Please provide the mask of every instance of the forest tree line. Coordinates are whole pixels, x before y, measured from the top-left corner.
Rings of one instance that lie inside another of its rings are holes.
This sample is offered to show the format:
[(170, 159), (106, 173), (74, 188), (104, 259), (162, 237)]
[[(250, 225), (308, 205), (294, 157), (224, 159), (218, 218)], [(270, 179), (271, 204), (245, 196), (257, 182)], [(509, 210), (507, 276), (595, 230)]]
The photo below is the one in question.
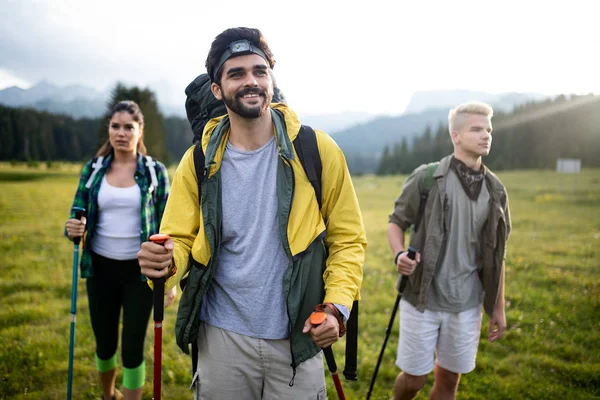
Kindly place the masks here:
[(154, 93), (148, 89), (142, 89), (135, 87), (128, 87), (118, 84), (113, 91), (104, 116), (100, 118), (87, 118), (75, 119), (65, 115), (53, 114), (29, 108), (12, 108), (0, 105), (0, 161), (66, 161), (81, 162), (92, 158), (99, 147), (108, 138), (108, 114), (113, 105), (122, 100), (134, 100), (140, 107), (144, 115), (144, 141), (148, 154), (167, 164), (177, 162), (191, 145), (193, 136), (188, 120), (177, 117), (165, 117), (160, 113)]
[[(584, 167), (600, 167), (600, 96), (582, 96), (561, 96), (541, 102), (533, 102), (517, 107), (510, 113), (497, 113), (492, 120), (494, 129), (491, 154), (484, 158), (484, 164), (495, 170), (518, 169), (554, 169), (558, 158), (579, 158)], [(104, 117), (75, 119), (68, 116), (50, 113), (24, 108), (11, 108), (0, 105), (0, 161), (67, 161), (80, 162), (92, 158), (102, 142), (106, 140), (108, 129), (108, 111)], [(178, 117), (163, 117), (158, 108), (154, 93), (147, 89), (128, 88), (118, 84), (114, 90), (107, 106), (111, 106), (120, 100), (128, 99), (136, 101), (141, 107), (145, 117), (144, 138), (149, 154), (165, 163), (177, 163), (187, 149), (191, 146), (193, 136), (188, 120)], [(420, 164), (436, 161), (453, 151), (447, 124), (441, 124), (434, 128), (427, 127), (423, 133), (410, 140), (404, 138), (394, 145), (385, 147), (378, 161), (377, 173), (383, 175), (409, 173)], [(349, 159), (353, 173), (361, 173), (360, 160)]]

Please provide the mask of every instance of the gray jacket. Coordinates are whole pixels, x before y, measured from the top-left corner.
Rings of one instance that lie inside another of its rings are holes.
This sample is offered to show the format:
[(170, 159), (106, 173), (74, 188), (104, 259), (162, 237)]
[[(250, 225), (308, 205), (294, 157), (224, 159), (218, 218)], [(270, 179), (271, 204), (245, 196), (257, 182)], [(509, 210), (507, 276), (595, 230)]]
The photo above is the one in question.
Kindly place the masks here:
[[(441, 160), (433, 176), (435, 182), (429, 194), (418, 232), (411, 234), (410, 244), (421, 250), (421, 261), (409, 279), (402, 296), (420, 311), (423, 312), (434, 274), (442, 259), (447, 241), (447, 234), (449, 226), (448, 199), (445, 189), (447, 176), (452, 156), (447, 156)], [(506, 243), (511, 229), (508, 199), (506, 189), (496, 175), (487, 169), (485, 182), (490, 194), (490, 210), (480, 238), (479, 265), (479, 274), (484, 292), (483, 306), (486, 313), (491, 317), (497, 300), (506, 252)], [(416, 222), (427, 165), (421, 165), (406, 179), (401, 193), (395, 203), (394, 211), (389, 216), (389, 222), (397, 224), (405, 233)]]

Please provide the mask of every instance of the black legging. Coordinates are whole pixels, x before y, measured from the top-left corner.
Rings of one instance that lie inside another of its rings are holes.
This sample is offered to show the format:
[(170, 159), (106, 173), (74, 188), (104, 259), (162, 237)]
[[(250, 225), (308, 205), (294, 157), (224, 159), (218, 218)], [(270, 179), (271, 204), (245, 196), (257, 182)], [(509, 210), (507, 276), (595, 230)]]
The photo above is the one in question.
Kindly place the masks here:
[(119, 320), (121, 308), (123, 308), (122, 353), (123, 367), (128, 368), (137, 368), (144, 359), (144, 343), (148, 324), (153, 304), (153, 294), (147, 283), (141, 280), (140, 268), (137, 259), (123, 261), (108, 259), (92, 252), (92, 260), (94, 275), (86, 280), (92, 326), (96, 340), (96, 354), (102, 360), (108, 360), (117, 353)]

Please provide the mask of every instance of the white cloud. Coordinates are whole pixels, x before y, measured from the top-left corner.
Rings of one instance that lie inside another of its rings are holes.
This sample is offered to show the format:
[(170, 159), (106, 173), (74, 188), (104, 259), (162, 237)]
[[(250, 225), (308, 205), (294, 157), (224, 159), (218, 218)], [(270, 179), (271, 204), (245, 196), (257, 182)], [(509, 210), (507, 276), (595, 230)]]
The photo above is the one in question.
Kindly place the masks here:
[(8, 87), (17, 86), (24, 89), (31, 87), (31, 83), (14, 75), (11, 71), (0, 69), (0, 90)]
[(232, 0), (225, 2), (194, 2), (175, 0), (154, 5), (143, 1), (0, 0), (4, 11), (0, 17), (0, 69), (11, 72), (12, 79), (0, 74), (0, 88), (10, 81), (31, 83), (43, 79), (59, 84), (79, 83), (104, 90), (116, 81), (155, 88), (161, 101), (183, 105), (185, 86), (198, 74), (204, 72), (204, 61), (213, 38), (224, 29), (234, 26), (259, 27), (266, 36), (277, 59), (275, 74), (291, 105), (299, 111), (310, 114), (345, 111), (365, 111), (373, 113), (400, 113), (415, 90), (465, 89), (495, 92), (519, 91), (549, 93), (600, 92), (600, 80), (596, 77), (600, 64), (594, 53), (600, 46), (595, 17), (588, 2), (577, 0), (553, 5), (547, 2), (510, 0), (501, 2), (465, 1), (372, 1), (358, 3), (338, 1), (309, 0), (282, 5), (280, 1), (251, 2)]

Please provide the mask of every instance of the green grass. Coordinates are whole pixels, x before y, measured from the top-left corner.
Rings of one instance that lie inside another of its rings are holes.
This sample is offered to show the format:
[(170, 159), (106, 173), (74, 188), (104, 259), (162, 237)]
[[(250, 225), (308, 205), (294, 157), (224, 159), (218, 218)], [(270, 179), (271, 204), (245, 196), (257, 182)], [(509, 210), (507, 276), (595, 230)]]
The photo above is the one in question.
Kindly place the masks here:
[[(484, 318), (476, 370), (461, 379), (459, 399), (600, 399), (600, 170), (585, 170), (579, 176), (559, 175), (551, 171), (518, 171), (498, 174), (508, 188), (511, 205), (513, 229), (508, 245), (506, 284), (508, 329), (504, 338), (494, 344), (486, 341), (488, 318)], [(51, 167), (0, 164), (0, 399), (62, 399), (66, 395), (69, 342), (70, 304), (73, 246), (61, 234), (75, 190), (80, 166), (58, 164)], [(358, 382), (342, 381), (348, 399), (364, 399), (381, 347), (395, 297), (396, 275), (387, 241), (387, 217), (401, 188), (404, 176), (384, 177), (363, 176), (355, 180), (369, 241), (364, 272), (359, 331)], [(94, 363), (94, 341), (89, 318), (84, 282), (79, 280), (73, 393), (76, 399), (94, 399), (100, 396)], [(190, 359), (177, 348), (173, 337), (176, 306), (166, 310), (163, 332), (163, 397), (167, 399), (190, 398)], [(379, 372), (372, 399), (391, 399), (394, 379), (399, 371), (394, 364), (398, 331), (396, 318)], [(147, 382), (143, 398), (152, 398), (153, 332), (150, 323), (146, 343)], [(334, 347), (339, 370), (343, 365), (343, 340)], [(332, 382), (327, 372), (328, 396), (336, 399)], [(417, 399), (428, 399), (432, 379)]]

